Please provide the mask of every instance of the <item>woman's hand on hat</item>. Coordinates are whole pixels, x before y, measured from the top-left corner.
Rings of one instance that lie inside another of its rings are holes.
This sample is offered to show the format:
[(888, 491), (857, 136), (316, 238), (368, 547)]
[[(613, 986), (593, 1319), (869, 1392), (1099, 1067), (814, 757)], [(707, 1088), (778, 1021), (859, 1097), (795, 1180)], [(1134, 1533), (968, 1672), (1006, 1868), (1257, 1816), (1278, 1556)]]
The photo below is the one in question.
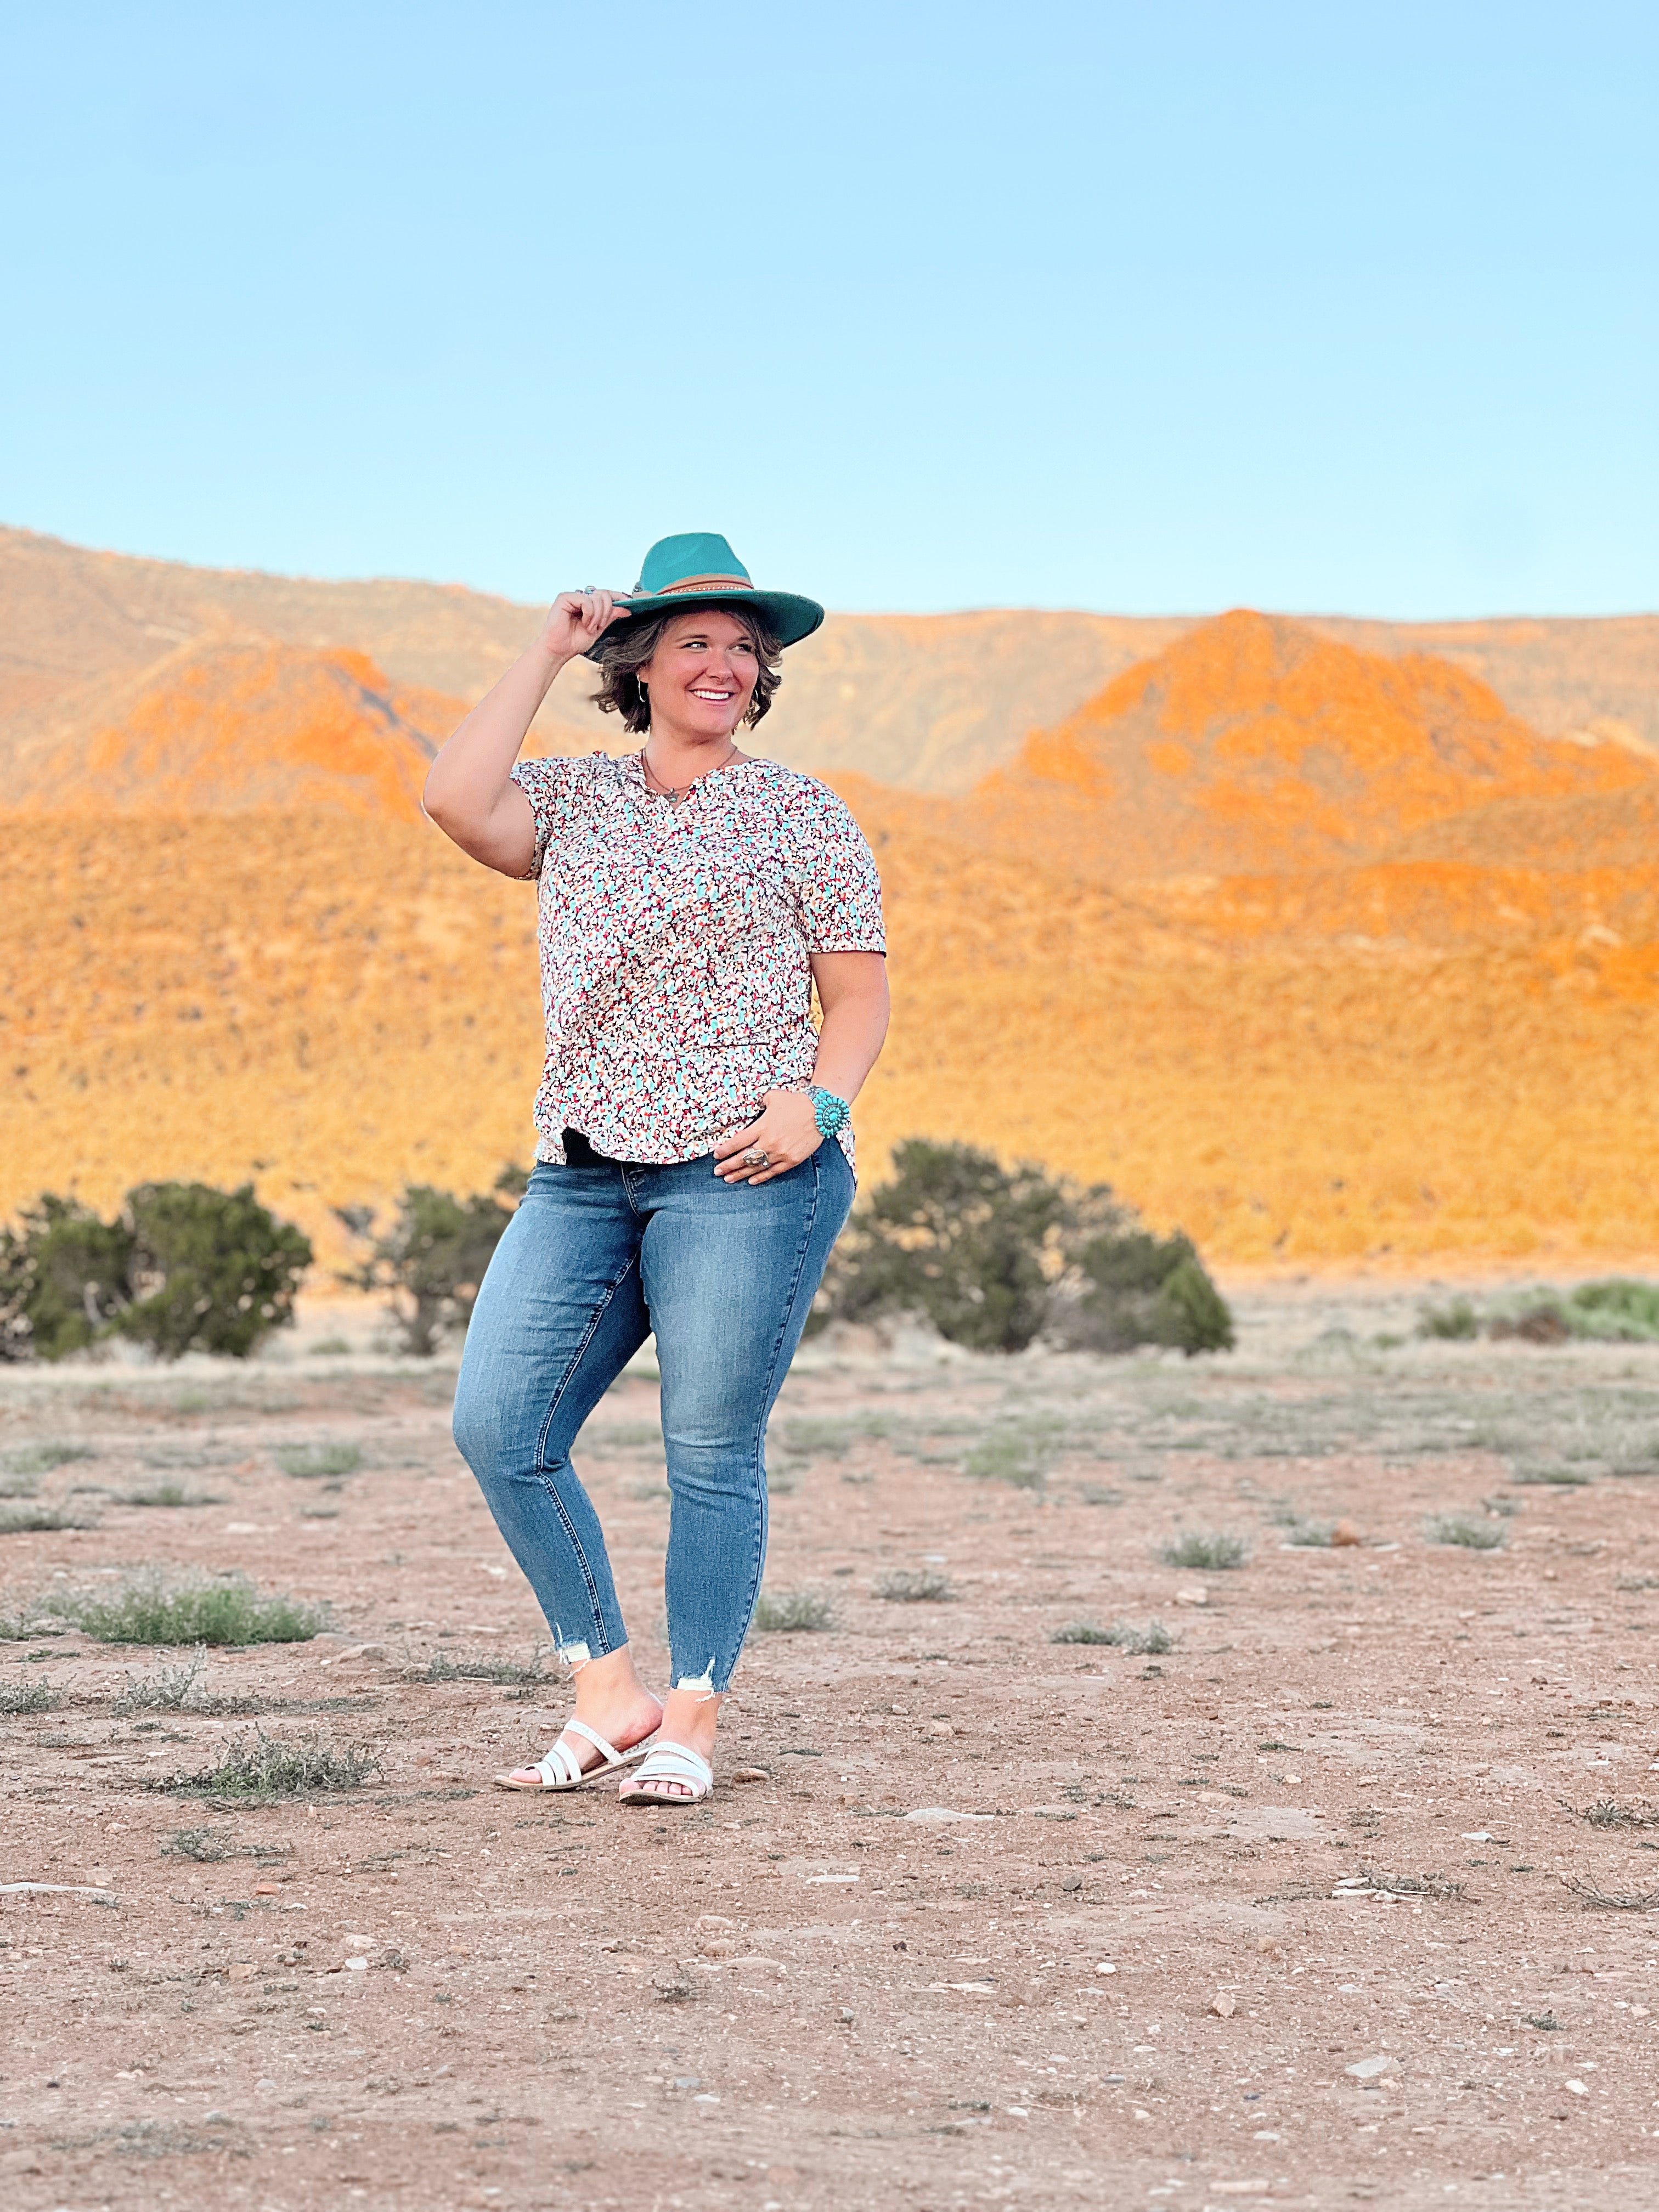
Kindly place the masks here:
[(775, 1090), (765, 1093), (763, 1114), (753, 1123), (720, 1141), (714, 1148), (714, 1174), (729, 1182), (763, 1183), (803, 1163), (824, 1140), (817, 1127), (813, 1102), (810, 1096), (797, 1091)]
[(614, 595), (608, 590), (590, 588), (561, 593), (553, 604), (543, 624), (541, 645), (550, 655), (568, 660), (585, 653), (613, 622), (628, 619), (629, 610), (617, 605)]

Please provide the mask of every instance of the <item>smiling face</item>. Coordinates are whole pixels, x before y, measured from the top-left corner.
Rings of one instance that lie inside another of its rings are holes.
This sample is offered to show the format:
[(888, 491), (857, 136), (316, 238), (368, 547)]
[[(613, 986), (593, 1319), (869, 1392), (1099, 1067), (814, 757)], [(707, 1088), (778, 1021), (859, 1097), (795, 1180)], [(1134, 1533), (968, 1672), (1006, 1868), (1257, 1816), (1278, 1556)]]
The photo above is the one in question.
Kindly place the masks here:
[(747, 711), (762, 665), (753, 635), (744, 620), (718, 609), (703, 609), (678, 616), (666, 626), (648, 661), (637, 671), (640, 678), (648, 688), (653, 728), (688, 741), (730, 738)]

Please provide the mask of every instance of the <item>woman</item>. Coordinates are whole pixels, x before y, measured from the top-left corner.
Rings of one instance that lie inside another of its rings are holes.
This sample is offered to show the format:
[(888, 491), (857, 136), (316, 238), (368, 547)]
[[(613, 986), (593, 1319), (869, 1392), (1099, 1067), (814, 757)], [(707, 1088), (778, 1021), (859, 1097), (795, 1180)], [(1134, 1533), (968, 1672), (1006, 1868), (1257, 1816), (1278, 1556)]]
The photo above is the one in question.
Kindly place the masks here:
[[(660, 541), (627, 599), (591, 589), (559, 597), (532, 646), (442, 748), (425, 786), (426, 812), (464, 850), (501, 873), (539, 879), (539, 937), (548, 1050), (536, 1107), (538, 1165), (487, 1271), (468, 1333), (455, 1409), (455, 1435), (575, 1677), (575, 1714), (539, 1765), (496, 1778), (506, 1788), (559, 1791), (641, 1763), (620, 1785), (624, 1803), (690, 1803), (710, 1794), (716, 1721), (759, 1594), (766, 1540), (765, 1427), (854, 1192), (849, 1108), (883, 1045), (888, 1011), (878, 880), (869, 848), (843, 804), (818, 781), (739, 750), (735, 734), (769, 711), (782, 651), (822, 623), (816, 602), (757, 589), (722, 537), (698, 533)], [(672, 1686), (660, 1704), (635, 1673), (599, 1522), (568, 1456), (580, 1424), (650, 1331), (656, 1335), (672, 1508), (665, 1583)], [(534, 714), (562, 666), (583, 652), (603, 671), (597, 702), (645, 739), (638, 753), (515, 762)]]

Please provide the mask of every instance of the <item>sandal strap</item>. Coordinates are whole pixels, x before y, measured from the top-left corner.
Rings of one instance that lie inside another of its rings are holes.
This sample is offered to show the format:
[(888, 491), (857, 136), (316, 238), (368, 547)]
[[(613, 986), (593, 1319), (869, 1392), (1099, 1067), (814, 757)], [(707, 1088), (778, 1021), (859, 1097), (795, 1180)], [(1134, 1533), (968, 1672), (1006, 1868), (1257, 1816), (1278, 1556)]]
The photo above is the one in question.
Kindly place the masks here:
[(596, 1730), (580, 1720), (573, 1717), (565, 1724), (564, 1734), (579, 1735), (599, 1750), (606, 1761), (614, 1765), (621, 1760), (623, 1755), (619, 1750)]
[(586, 1741), (600, 1752), (605, 1764), (612, 1767), (620, 1763), (623, 1755), (589, 1725), (574, 1718), (566, 1723), (559, 1739), (536, 1766), (545, 1787), (573, 1787), (589, 1771), (575, 1752), (565, 1745), (563, 1736), (574, 1735)]
[(635, 1785), (652, 1781), (678, 1781), (695, 1785), (702, 1795), (713, 1789), (714, 1777), (711, 1765), (690, 1747), (659, 1741), (652, 1749), (633, 1778)]

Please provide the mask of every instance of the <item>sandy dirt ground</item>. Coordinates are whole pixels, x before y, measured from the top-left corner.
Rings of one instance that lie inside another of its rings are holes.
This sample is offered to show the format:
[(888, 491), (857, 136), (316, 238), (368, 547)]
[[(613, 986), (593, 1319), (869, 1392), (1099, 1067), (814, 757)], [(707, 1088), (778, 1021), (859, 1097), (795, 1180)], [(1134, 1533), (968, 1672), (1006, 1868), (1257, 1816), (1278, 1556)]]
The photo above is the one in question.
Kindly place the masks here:
[[(0, 2191), (9, 2208), (490, 2208), (1149, 2207), (1659, 2205), (1659, 1758), (1650, 1639), (1659, 1619), (1659, 1352), (1412, 1341), (1413, 1288), (1249, 1290), (1239, 1352), (1219, 1360), (966, 1359), (920, 1339), (809, 1346), (774, 1419), (771, 1596), (827, 1600), (830, 1627), (754, 1636), (724, 1725), (718, 1792), (693, 1812), (624, 1812), (604, 1789), (538, 1802), (492, 1790), (491, 1772), (546, 1748), (562, 1709), (537, 1613), (447, 1437), (453, 1363), (406, 1364), (367, 1348), (373, 1317), (311, 1314), (276, 1356), (254, 1364), (0, 1373), (0, 1452), (11, 1521), (80, 1519), (0, 1539), (6, 1631)], [(222, 1573), (330, 1607), (331, 1630), (306, 1642), (212, 1651), (193, 1680), (189, 1653), (97, 1644), (52, 1609), (149, 1566)], [(659, 1683), (665, 1492), (648, 1372), (612, 1390), (577, 1452), (607, 1524), (647, 1674)], [(204, 1782), (258, 1731), (371, 1761), (359, 1785), (258, 1803)], [(1182, 1535), (1240, 1539), (1237, 1567), (1166, 1564)], [(1078, 1624), (1140, 1632), (1127, 1645), (1054, 1640)]]

